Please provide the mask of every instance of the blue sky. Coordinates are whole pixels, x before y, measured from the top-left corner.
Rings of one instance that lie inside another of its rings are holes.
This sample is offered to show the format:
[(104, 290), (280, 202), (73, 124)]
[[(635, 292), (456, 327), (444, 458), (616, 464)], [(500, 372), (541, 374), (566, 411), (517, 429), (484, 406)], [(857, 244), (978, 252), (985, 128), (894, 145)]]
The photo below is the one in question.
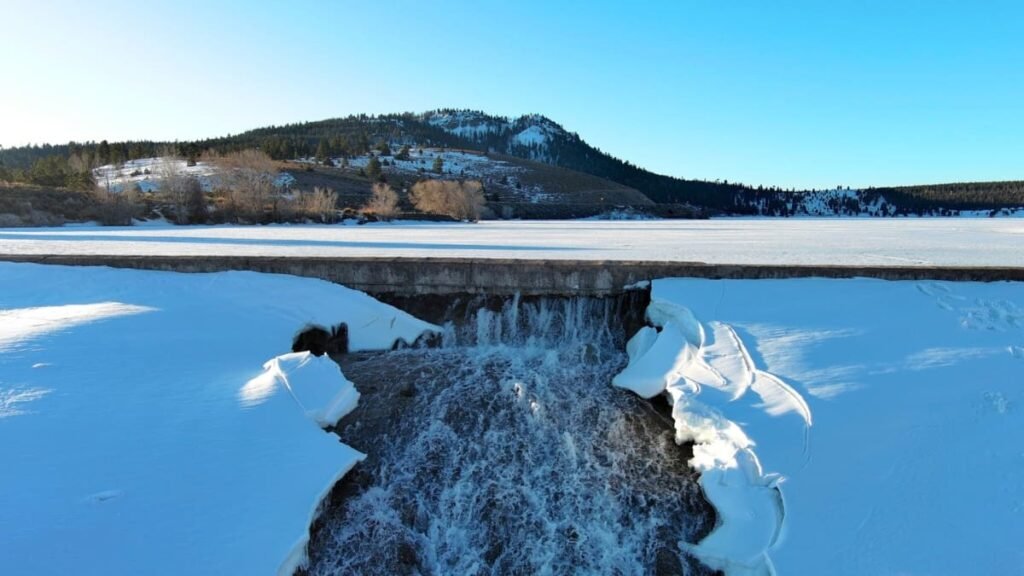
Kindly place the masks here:
[(474, 108), (501, 115), (545, 114), (603, 150), (658, 172), (679, 176), (798, 187), (852, 186), (1024, 178), (1024, 43), (1020, 39), (1024, 2), (809, 2), (578, 2), (402, 1), (320, 2), (155, 2), (0, 0), (0, 145), (109, 139), (188, 139), (239, 132), (254, 127), (362, 113), (421, 111), (441, 107)]

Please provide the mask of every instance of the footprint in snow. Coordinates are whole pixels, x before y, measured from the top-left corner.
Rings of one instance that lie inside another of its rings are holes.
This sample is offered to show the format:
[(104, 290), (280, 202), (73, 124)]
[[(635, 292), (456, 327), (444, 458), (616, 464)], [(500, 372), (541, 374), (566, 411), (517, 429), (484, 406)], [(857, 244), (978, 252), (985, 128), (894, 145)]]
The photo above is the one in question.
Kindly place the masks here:
[(85, 501), (92, 503), (104, 503), (117, 498), (123, 495), (123, 491), (119, 490), (107, 490), (92, 494), (86, 497)]
[(1010, 403), (1003, 394), (996, 392), (986, 392), (983, 397), (997, 413), (1004, 416), (1010, 409)]
[(924, 294), (933, 297), (949, 293), (950, 289), (942, 284), (934, 283), (917, 283), (917, 289)]

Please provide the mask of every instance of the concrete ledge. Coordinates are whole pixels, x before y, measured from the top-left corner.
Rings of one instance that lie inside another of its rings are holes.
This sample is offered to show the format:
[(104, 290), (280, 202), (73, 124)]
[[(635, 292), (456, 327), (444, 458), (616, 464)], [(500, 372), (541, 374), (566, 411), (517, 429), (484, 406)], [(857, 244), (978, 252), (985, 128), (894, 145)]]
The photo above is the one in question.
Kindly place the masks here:
[(486, 259), (426, 258), (251, 257), (229, 256), (190, 257), (171, 256), (69, 255), (0, 255), (0, 260), (61, 265), (98, 266), (182, 272), (208, 272), (239, 270), (286, 274), (323, 279), (373, 294), (413, 295), (462, 293), (504, 295), (518, 292), (525, 295), (575, 295), (602, 296), (622, 293), (625, 286), (646, 280), (665, 277), (693, 277), (717, 279), (768, 279), (808, 277), (839, 278), (867, 277), (889, 280), (1024, 281), (1024, 268), (996, 267), (727, 265), (688, 262)]

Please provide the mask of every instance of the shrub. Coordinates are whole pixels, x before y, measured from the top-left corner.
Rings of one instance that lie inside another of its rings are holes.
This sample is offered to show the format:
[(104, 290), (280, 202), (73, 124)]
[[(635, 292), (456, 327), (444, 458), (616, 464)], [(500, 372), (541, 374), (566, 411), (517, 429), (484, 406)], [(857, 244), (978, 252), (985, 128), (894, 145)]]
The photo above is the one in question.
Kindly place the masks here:
[(410, 191), (410, 200), (418, 211), (433, 214), (446, 215), (458, 220), (478, 221), (486, 202), (482, 192), (482, 184), (477, 181), (461, 181), (425, 180), (415, 184)]
[(336, 222), (338, 218), (337, 203), (338, 196), (336, 192), (328, 188), (314, 187), (313, 192), (298, 192), (291, 201), (291, 211), (294, 216), (322, 223)]
[(375, 183), (372, 188), (371, 197), (363, 209), (364, 213), (372, 214), (383, 220), (390, 220), (394, 218), (397, 212), (398, 197), (389, 184), (383, 183)]
[(277, 175), (276, 164), (267, 154), (258, 150), (250, 149), (210, 158), (221, 170), (221, 183), (226, 193), (227, 209), (236, 219), (249, 222), (265, 222), (267, 217), (267, 207), (275, 190), (275, 182)]
[(178, 224), (201, 223), (207, 221), (207, 212), (206, 201), (200, 181), (193, 175), (188, 174), (183, 170), (184, 160), (176, 157), (164, 157), (158, 169), (160, 177), (160, 191), (172, 205), (174, 212), (174, 221)]
[(107, 226), (130, 226), (133, 219), (141, 214), (143, 206), (138, 197), (136, 187), (126, 187), (122, 192), (113, 192), (98, 186), (93, 192), (94, 202), (94, 219), (102, 225)]
[(337, 201), (337, 195), (332, 189), (315, 187), (312, 192), (297, 191), (290, 197), (279, 197), (274, 203), (273, 216), (274, 222), (290, 221), (294, 222), (309, 221), (324, 223), (336, 222), (340, 214), (336, 207)]

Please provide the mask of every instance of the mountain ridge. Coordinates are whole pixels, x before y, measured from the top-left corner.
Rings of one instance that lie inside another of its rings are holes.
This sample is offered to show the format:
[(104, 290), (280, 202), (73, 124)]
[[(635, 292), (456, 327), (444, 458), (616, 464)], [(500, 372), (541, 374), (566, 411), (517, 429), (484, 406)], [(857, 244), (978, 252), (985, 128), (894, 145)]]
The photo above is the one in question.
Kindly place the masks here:
[(27, 161), (48, 154), (70, 154), (75, 148), (114, 146), (125, 159), (153, 155), (160, 145), (174, 144), (182, 155), (195, 157), (208, 148), (224, 151), (258, 147), (277, 160), (319, 157), (348, 157), (368, 153), (376, 147), (423, 146), (472, 150), (530, 160), (602, 178), (635, 189), (657, 204), (693, 205), (712, 213), (778, 216), (811, 215), (867, 215), (871, 216), (942, 215), (967, 211), (997, 211), (1024, 207), (1024, 181), (955, 183), (918, 186), (820, 190), (786, 190), (773, 186), (754, 186), (732, 182), (680, 178), (658, 174), (611, 155), (587, 143), (582, 137), (542, 114), (525, 114), (517, 117), (495, 116), (479, 110), (442, 108), (425, 112), (370, 115), (364, 114), (256, 128), (232, 135), (186, 142), (89, 143), (0, 150), (0, 163), (24, 168)]

